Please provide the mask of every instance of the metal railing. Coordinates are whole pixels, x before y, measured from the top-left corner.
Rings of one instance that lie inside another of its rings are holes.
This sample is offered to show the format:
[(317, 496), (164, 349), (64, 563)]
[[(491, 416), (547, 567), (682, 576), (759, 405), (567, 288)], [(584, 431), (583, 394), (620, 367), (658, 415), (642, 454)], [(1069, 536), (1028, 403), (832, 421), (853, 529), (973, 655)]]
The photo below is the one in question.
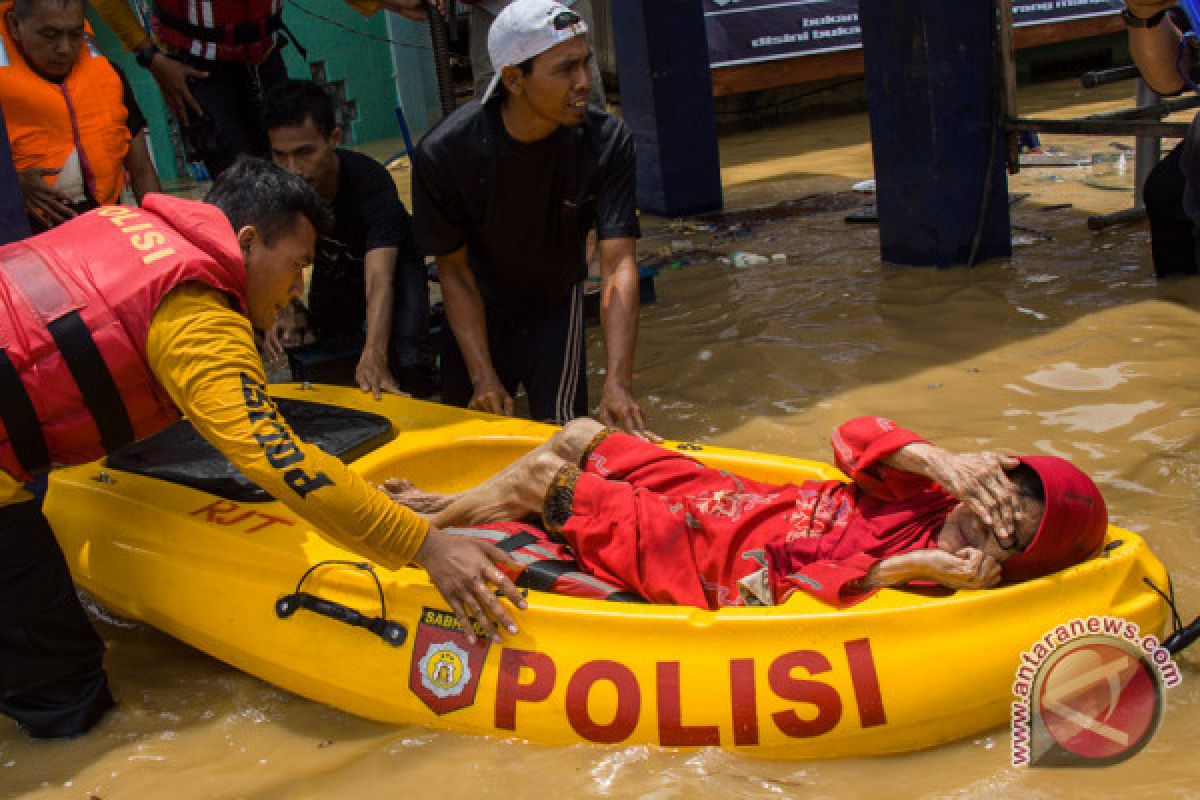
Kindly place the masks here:
[(1124, 80), (1137, 79), (1134, 107), (1067, 119), (1020, 117), (1016, 96), (1016, 74), (1013, 44), (1011, 3), (1001, 0), (999, 4), (1000, 27), (998, 41), (1002, 79), (1009, 172), (1016, 175), (1020, 168), (1017, 136), (1020, 131), (1072, 135), (1110, 135), (1135, 137), (1135, 181), (1133, 207), (1116, 212), (1093, 215), (1088, 219), (1088, 226), (1094, 230), (1143, 218), (1142, 188), (1148, 175), (1161, 158), (1161, 138), (1184, 138), (1190, 123), (1163, 121), (1167, 115), (1200, 106), (1200, 95), (1164, 99), (1146, 84), (1135, 65), (1089, 72), (1082, 75), (1082, 86), (1089, 89)]

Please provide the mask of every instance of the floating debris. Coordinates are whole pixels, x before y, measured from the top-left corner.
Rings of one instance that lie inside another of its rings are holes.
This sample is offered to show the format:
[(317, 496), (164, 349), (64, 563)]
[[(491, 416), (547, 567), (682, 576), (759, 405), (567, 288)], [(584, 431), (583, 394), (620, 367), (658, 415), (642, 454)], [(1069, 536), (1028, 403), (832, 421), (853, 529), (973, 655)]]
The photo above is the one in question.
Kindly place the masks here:
[(851, 190), (860, 193), (875, 193), (877, 185), (875, 179), (868, 179), (866, 180), (860, 181), (852, 185)]
[(768, 263), (769, 259), (764, 256), (749, 252), (735, 251), (731, 256), (733, 266), (740, 268), (744, 268)]
[(723, 227), (735, 228), (753, 223), (759, 223), (790, 218), (803, 215), (846, 210), (862, 206), (864, 202), (861, 193), (847, 191), (812, 194), (760, 208), (726, 212), (716, 212), (700, 215), (694, 219), (700, 222), (717, 226), (715, 233), (726, 233)]
[[(1011, 226), (1013, 231), (1018, 231), (1033, 237), (1033, 241), (1055, 241), (1054, 236), (1043, 231), (1031, 227), (1018, 225)], [(1014, 244), (1016, 239), (1018, 237), (1014, 237)]]
[(1021, 167), (1064, 167), (1087, 166), (1091, 160), (1089, 156), (1077, 153), (1022, 153), (1019, 162)]
[(873, 204), (862, 209), (845, 215), (844, 220), (845, 224), (877, 224), (879, 220), (877, 206)]
[(1048, 315), (1022, 306), (1017, 306), (1016, 310), (1020, 313), (1028, 315), (1040, 321), (1044, 321), (1048, 319)]

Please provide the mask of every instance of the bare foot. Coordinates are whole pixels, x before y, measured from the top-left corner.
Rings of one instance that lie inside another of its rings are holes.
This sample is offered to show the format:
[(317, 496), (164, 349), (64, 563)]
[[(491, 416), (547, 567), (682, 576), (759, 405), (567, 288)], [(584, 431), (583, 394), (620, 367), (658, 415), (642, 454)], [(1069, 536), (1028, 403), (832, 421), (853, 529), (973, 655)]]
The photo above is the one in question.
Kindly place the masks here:
[(411, 481), (399, 478), (390, 478), (378, 487), (394, 501), (422, 514), (431, 514), (439, 512), (446, 508), (458, 496), (423, 491), (415, 486)]
[(451, 498), (443, 510), (434, 514), (432, 522), (440, 528), (484, 524), (494, 522), (519, 520), (540, 510), (553, 476), (568, 463), (555, 453), (535, 450), (481, 484)]

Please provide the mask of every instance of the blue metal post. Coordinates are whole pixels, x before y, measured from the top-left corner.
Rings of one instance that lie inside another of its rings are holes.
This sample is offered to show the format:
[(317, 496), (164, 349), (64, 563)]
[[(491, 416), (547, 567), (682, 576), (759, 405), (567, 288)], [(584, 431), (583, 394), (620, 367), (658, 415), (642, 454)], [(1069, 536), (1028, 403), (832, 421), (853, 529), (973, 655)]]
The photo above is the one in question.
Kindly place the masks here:
[(995, 65), (996, 9), (993, 3), (947, 3), (942, 0), (860, 0), (860, 10), (883, 260), (897, 264), (949, 266), (1011, 255), (1000, 75)]
[(719, 209), (722, 204), (719, 161), (707, 44), (700, 0), (612, 0), (611, 8), (623, 117), (634, 134), (637, 162), (637, 199), (642, 210), (665, 216), (677, 216)]

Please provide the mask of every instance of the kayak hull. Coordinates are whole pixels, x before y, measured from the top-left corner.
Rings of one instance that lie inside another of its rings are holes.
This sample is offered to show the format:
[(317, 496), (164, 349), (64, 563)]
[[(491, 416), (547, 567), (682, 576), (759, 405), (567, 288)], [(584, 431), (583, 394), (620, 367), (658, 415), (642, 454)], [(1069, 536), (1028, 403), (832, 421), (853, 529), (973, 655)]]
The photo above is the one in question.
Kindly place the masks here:
[[(278, 502), (236, 502), (161, 480), (115, 470), (100, 462), (54, 472), (45, 507), (78, 584), (115, 612), (141, 620), (244, 671), (305, 697), (384, 723), (425, 726), (560, 745), (586, 743), (680, 747), (716, 746), (753, 756), (784, 759), (871, 755), (917, 750), (1006, 725), (1021, 654), (1060, 625), (1098, 615), (1124, 619), (1157, 636), (1166, 626), (1167, 608), (1142, 579), (1166, 586), (1166, 571), (1138, 535), (1113, 527), (1106, 554), (1059, 574), (1017, 586), (936, 596), (887, 589), (851, 609), (834, 610), (805, 595), (773, 608), (698, 609), (595, 601), (530, 591), (528, 610), (517, 615), (521, 631), (499, 643), (470, 645), (422, 571), (331, 565), (315, 569), (301, 588), (304, 594), (379, 618), (381, 592), (392, 627), (374, 632), (288, 603), (305, 571), (328, 560), (362, 561), (324, 538)], [(553, 427), (392, 397), (377, 402), (357, 390), (279, 386), (276, 394), (385, 414), (392, 421), (397, 438), (351, 463), (369, 481), (400, 474), (426, 489), (452, 491), (475, 484), (552, 434)], [(820, 463), (704, 446), (691, 454), (706, 461), (765, 481), (838, 478), (835, 468)]]

